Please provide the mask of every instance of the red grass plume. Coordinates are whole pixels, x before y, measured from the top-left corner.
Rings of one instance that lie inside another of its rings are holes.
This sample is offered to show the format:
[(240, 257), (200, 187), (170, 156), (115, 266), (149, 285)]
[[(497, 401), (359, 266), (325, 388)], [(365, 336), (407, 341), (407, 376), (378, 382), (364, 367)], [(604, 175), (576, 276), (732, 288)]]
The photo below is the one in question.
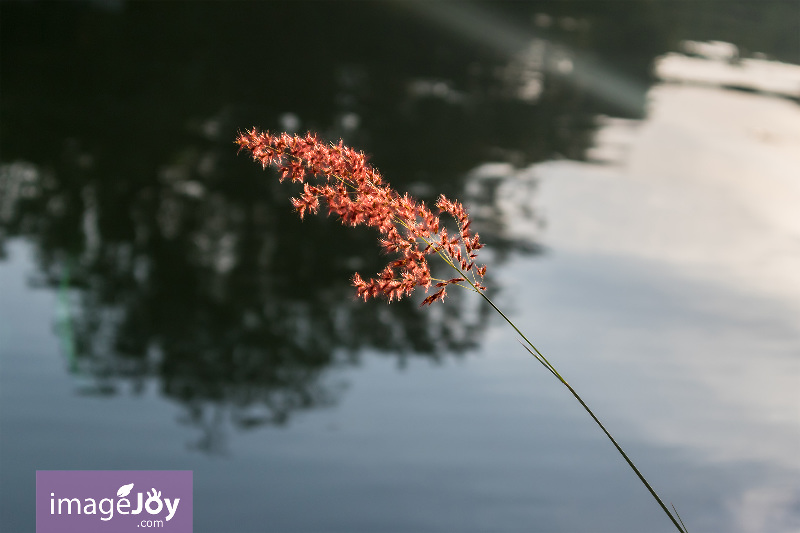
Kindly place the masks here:
[[(436, 203), (439, 213), (448, 213), (456, 220), (458, 233), (450, 236), (438, 219), (424, 203), (416, 201), (407, 194), (401, 196), (386, 183), (377, 170), (367, 164), (364, 154), (344, 145), (342, 141), (337, 144), (326, 143), (310, 132), (303, 136), (262, 132), (254, 128), (238, 135), (235, 142), (265, 168), (272, 165), (278, 169), (281, 181), (303, 182), (303, 192), (299, 197), (290, 199), (302, 219), (307, 212), (316, 214), (324, 203), (329, 213), (337, 215), (343, 223), (353, 226), (361, 224), (377, 228), (380, 233), (380, 244), (384, 250), (396, 256), (376, 277), (365, 281), (357, 272), (352, 279), (358, 295), (365, 300), (382, 295), (391, 301), (411, 294), (417, 286), (425, 287), (426, 294), (433, 284), (437, 290), (422, 301), (423, 306), (445, 298), (447, 286), (455, 284), (480, 293), (486, 289), (481, 283), (487, 267), (475, 267), (476, 251), (483, 247), (477, 234), (471, 234), (469, 218), (461, 203), (440, 196)], [(457, 277), (445, 280), (432, 278), (426, 255), (436, 254), (458, 273)], [(312, 185), (307, 178), (318, 178)]]

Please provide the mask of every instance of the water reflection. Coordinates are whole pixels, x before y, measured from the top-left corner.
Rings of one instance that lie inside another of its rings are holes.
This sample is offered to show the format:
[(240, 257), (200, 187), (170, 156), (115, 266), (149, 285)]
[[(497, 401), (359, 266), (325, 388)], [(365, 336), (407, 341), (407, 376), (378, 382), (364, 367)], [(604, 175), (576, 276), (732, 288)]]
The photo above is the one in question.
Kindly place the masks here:
[(29, 238), (39, 243), (37, 284), (61, 288), (61, 318), (58, 328), (72, 370), (97, 377), (96, 393), (112, 394), (120, 381), (142, 382), (147, 376), (159, 375), (161, 391), (187, 405), (189, 420), (203, 427), (208, 421), (208, 402), (225, 405), (238, 427), (285, 422), (293, 411), (332, 403), (338, 394), (323, 385), (322, 377), (338, 365), (357, 362), (359, 350), (366, 346), (395, 354), (419, 354), (438, 358), (445, 352), (460, 352), (474, 345), (486, 320), (480, 313), (465, 317), (463, 306), (449, 305), (447, 312), (425, 313), (409, 300), (389, 306), (356, 302), (348, 282), (354, 265), (377, 271), (381, 257), (370, 257), (372, 235), (354, 235), (328, 220), (299, 222), (283, 202), (273, 206), (269, 180), (231, 177), (222, 187), (202, 186), (190, 176), (175, 178), (193, 166), (165, 168), (156, 183), (133, 192), (116, 181), (87, 178), (78, 183), (51, 180), (27, 165), (6, 167), (7, 182), (19, 193), (8, 211), (11, 232), (35, 228)]
[[(80, 3), (3, 6), (3, 156), (0, 176), (0, 253), (7, 239), (20, 236), (36, 246), (37, 270), (31, 284), (59, 288), (58, 333), (71, 371), (95, 378), (85, 394), (113, 394), (129, 383), (135, 392), (154, 376), (162, 393), (186, 406), (186, 422), (204, 429), (199, 449), (219, 450), (221, 420), (229, 419), (238, 428), (285, 423), (298, 411), (336, 403), (342, 390), (329, 379), (340, 367), (358, 363), (360, 351), (370, 347), (402, 360), (417, 355), (435, 360), (476, 347), (485, 329), (488, 311), (455, 298), (444, 307), (420, 311), (413, 301), (365, 304), (354, 301), (347, 281), (355, 269), (374, 273), (381, 265), (370, 231), (352, 231), (327, 220), (298, 221), (288, 207), (289, 191), (234, 152), (231, 142), (238, 128), (313, 129), (364, 148), (393, 184), (429, 201), (441, 192), (468, 199), (496, 266), (512, 254), (540, 252), (536, 234), (544, 221), (525, 198), (536, 193), (536, 179), (515, 168), (555, 157), (586, 159), (599, 114), (642, 117), (652, 58), (670, 48), (666, 27), (658, 24), (662, 7), (589, 5), (582, 14), (547, 3), (491, 5), (504, 27), (486, 27), (488, 4), (476, 9), (458, 4), (313, 4), (312, 11), (289, 3), (118, 4), (112, 11)], [(627, 42), (644, 27), (653, 31), (634, 48)]]

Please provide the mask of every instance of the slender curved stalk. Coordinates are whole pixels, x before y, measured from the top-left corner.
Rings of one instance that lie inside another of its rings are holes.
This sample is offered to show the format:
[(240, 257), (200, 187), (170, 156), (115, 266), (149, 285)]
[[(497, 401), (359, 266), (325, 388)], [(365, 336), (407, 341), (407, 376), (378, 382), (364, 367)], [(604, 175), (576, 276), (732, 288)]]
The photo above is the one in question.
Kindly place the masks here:
[(506, 315), (501, 311), (483, 291), (478, 292), (525, 341), (528, 346), (520, 341), (521, 345), (536, 359), (541, 363), (566, 387), (604, 433), (660, 506), (670, 519), (680, 533), (688, 533), (679, 515), (677, 519), (669, 510), (666, 505), (640, 471), (614, 438), (580, 396), (573, 388), (557, 371), (553, 366)]
[[(481, 290), (472, 284), (466, 273), (447, 257), (439, 253), (443, 260), (472, 286), (464, 287), (478, 293), (516, 332), (526, 343), (519, 343), (556, 378), (566, 387), (608, 438), (622, 457), (637, 476), (670, 519), (680, 533), (688, 533), (675, 508), (676, 518), (630, 458), (624, 451), (614, 438), (580, 396), (548, 360), (502, 310)], [(430, 245), (429, 240), (423, 239)]]

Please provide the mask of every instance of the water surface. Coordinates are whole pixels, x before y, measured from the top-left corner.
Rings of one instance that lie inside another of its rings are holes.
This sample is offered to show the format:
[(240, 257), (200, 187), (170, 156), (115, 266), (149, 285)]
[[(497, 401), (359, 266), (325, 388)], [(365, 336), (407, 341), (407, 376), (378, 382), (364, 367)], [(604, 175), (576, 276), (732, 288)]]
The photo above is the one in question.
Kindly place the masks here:
[[(667, 502), (675, 503), (691, 531), (790, 532), (800, 531), (800, 400), (800, 241), (797, 95), (786, 90), (796, 75), (796, 11), (791, 3), (731, 4), (723, 17), (713, 4), (553, 3), (255, 4), (3, 4), (3, 73), (0, 178), (0, 516), (3, 531), (34, 531), (33, 489), (36, 469), (193, 469), (197, 532), (671, 531), (670, 522), (573, 398), (521, 349), (505, 323), (467, 293), (425, 310), (416, 301), (361, 303), (348, 283), (353, 271), (377, 272), (384, 262), (369, 231), (353, 231), (325, 218), (298, 221), (287, 201), (293, 190), (236, 153), (232, 141), (238, 128), (313, 129), (363, 148), (394, 186), (431, 202), (441, 191), (466, 201), (484, 242), (491, 294), (594, 408)], [(741, 57), (703, 57), (685, 40), (734, 42)]]

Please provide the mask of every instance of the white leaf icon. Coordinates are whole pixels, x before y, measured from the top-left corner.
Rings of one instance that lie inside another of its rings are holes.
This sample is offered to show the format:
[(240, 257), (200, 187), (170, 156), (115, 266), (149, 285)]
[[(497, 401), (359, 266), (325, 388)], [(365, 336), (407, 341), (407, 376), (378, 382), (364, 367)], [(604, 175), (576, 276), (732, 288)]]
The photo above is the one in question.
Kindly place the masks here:
[(128, 495), (131, 491), (134, 485), (134, 483), (129, 483), (131, 484), (124, 485), (118, 489), (117, 494), (118, 497), (124, 497)]

